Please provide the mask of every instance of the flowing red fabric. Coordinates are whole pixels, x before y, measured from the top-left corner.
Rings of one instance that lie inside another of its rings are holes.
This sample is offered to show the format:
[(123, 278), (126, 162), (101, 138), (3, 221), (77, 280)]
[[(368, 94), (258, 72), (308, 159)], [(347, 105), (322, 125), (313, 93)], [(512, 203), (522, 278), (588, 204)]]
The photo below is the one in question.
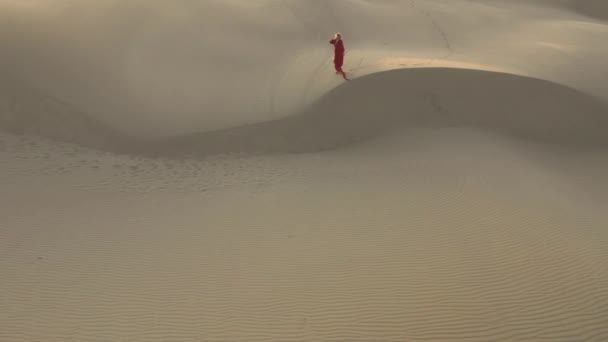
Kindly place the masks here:
[(342, 68), (344, 61), (344, 54), (345, 50), (344, 45), (342, 40), (332, 39), (329, 43), (333, 45), (334, 45), (334, 63), (336, 71), (341, 74), (346, 80), (347, 78), (345, 73), (342, 69)]

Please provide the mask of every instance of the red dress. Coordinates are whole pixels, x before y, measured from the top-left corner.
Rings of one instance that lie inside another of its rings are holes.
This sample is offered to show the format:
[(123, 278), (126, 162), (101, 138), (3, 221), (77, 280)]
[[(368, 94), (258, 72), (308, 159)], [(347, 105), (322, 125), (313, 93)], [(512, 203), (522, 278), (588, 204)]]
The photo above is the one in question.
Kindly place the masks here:
[(336, 70), (337, 71), (342, 72), (341, 68), (343, 64), (344, 58), (344, 52), (345, 50), (344, 45), (342, 40), (340, 40), (332, 39), (329, 43), (333, 45), (334, 45), (334, 63)]

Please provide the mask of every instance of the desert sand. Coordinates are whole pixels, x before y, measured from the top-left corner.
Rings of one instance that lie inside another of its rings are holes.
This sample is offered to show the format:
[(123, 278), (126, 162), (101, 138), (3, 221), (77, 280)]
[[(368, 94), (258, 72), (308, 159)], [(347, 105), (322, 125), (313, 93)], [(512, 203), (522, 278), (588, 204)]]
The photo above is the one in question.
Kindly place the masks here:
[[(298, 0), (0, 1), (0, 341), (608, 341), (608, 147), (608, 7), (603, 0), (375, 0), (307, 1)], [(344, 69), (352, 80), (347, 83), (333, 72), (330, 38), (340, 30), (347, 49)]]

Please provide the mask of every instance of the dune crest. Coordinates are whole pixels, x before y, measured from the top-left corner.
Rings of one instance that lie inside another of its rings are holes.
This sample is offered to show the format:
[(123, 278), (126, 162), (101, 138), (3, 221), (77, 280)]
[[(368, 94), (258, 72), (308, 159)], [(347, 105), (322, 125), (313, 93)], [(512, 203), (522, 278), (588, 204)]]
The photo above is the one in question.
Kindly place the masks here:
[(295, 115), (261, 123), (167, 139), (139, 139), (113, 130), (101, 123), (86, 119), (86, 115), (44, 97), (34, 103), (34, 96), (13, 91), (14, 96), (7, 99), (4, 115), (0, 117), (4, 130), (13, 133), (28, 133), (112, 152), (177, 157), (188, 155), (206, 156), (229, 153), (271, 153), (314, 152), (347, 146), (401, 130), (411, 130), (422, 127), (455, 127), (474, 128), (559, 146), (600, 148), (608, 145), (608, 106), (605, 102), (576, 90), (541, 80), (509, 74), (468, 69), (428, 68), (416, 69), (407, 68), (381, 72), (365, 76), (336, 88)]

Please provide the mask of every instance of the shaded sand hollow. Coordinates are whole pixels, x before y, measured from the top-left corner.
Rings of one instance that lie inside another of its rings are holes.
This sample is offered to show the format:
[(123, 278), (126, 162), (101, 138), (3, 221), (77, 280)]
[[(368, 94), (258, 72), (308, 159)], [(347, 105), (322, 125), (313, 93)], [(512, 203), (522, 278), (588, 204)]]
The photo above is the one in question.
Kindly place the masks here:
[[(607, 341), (608, 337), (608, 91), (606, 84), (608, 49), (608, 10), (602, 1), (504, 1), (500, 0), (324, 1), (130, 1), (0, 1), (0, 190), (0, 341)], [(337, 30), (342, 31), (348, 48), (345, 67), (353, 81), (346, 83), (333, 73), (328, 38)]]

